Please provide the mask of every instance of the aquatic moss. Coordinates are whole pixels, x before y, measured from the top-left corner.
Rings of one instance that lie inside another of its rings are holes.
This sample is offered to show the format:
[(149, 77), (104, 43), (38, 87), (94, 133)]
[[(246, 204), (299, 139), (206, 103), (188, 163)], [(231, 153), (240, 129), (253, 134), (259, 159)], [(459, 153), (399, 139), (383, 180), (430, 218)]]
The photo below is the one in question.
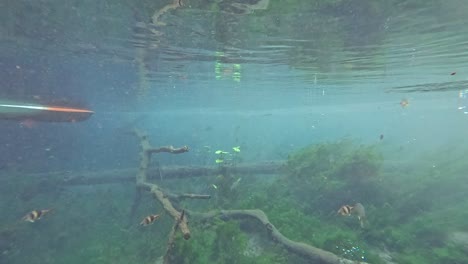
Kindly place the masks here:
[(380, 178), (380, 170), (383, 160), (382, 155), (378, 152), (376, 147), (371, 145), (359, 145), (348, 139), (333, 143), (325, 143), (313, 145), (302, 149), (295, 153), (289, 156), (287, 164), (287, 174), (283, 182), (284, 188), (289, 190), (294, 199), (299, 200), (307, 201), (316, 212), (327, 213), (345, 203), (360, 202), (366, 202), (371, 197), (374, 203), (383, 203), (386, 199), (383, 187), (379, 182)]
[(217, 220), (210, 226), (198, 225), (192, 226), (193, 238), (189, 241), (182, 239), (182, 237), (178, 237), (174, 249), (171, 260), (174, 263), (214, 263), (227, 264), (235, 262), (239, 264), (258, 263), (288, 263), (286, 258), (280, 254), (272, 252), (262, 252), (257, 255), (247, 254), (249, 235), (240, 229), (240, 223), (236, 221), (223, 221)]
[(298, 177), (326, 177), (341, 178), (347, 180), (358, 180), (377, 176), (383, 160), (382, 154), (378, 153), (375, 146), (357, 145), (350, 140), (343, 140), (336, 143), (325, 143), (308, 146), (289, 156), (287, 165), (290, 175)]

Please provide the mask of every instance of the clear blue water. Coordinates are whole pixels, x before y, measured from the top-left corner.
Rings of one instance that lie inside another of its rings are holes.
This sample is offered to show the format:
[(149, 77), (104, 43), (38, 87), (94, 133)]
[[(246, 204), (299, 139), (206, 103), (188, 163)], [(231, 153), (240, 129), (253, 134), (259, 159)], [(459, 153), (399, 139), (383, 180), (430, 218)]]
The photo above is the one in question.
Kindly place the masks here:
[[(165, 165), (213, 165), (213, 153), (207, 158), (203, 146), (209, 146), (214, 150), (241, 146), (243, 162), (286, 160), (289, 155), (307, 145), (352, 138), (364, 144), (378, 144), (387, 164), (422, 164), (424, 169), (437, 165), (438, 159), (427, 159), (428, 155), (446, 157), (445, 163), (457, 162), (466, 150), (468, 73), (468, 37), (466, 1), (317, 1), (317, 5), (306, 1), (269, 1), (267, 6), (245, 14), (234, 12), (236, 4), (250, 1), (183, 1), (184, 6), (165, 12), (159, 19), (166, 25), (156, 25), (150, 20), (154, 13), (168, 3), (164, 1), (14, 1), (2, 0), (0, 4), (0, 97), (23, 101), (50, 101), (63, 99), (92, 109), (95, 113), (88, 121), (74, 123), (43, 123), (0, 120), (0, 175), (19, 175), (40, 172), (68, 171), (72, 172), (135, 168), (139, 162), (137, 138), (127, 133), (136, 126), (149, 133), (155, 145), (191, 146), (188, 155), (159, 157), (158, 162)], [(4, 227), (23, 213), (41, 204), (37, 202), (19, 202), (10, 194), (5, 194), (9, 203), (0, 205), (14, 213), (0, 221)], [(1, 263), (22, 263), (23, 259), (16, 254)], [(15, 178), (5, 176), (4, 184), (12, 184)], [(33, 263), (60, 263), (53, 259)], [(94, 258), (84, 254), (81, 259), (86, 262)], [(405, 108), (400, 105), (403, 98), (410, 103)], [(87, 247), (75, 241), (77, 247)]]

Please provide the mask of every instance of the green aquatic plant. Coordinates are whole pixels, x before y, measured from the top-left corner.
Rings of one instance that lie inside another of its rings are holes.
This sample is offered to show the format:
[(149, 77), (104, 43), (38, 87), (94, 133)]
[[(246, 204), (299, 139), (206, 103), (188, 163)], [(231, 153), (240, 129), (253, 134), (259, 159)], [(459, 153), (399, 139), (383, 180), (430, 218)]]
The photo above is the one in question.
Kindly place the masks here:
[(218, 155), (216, 159), (215, 158), (215, 163), (221, 165), (225, 164), (225, 160), (227, 155), (229, 155), (229, 152), (226, 152), (222, 150), (218, 150), (214, 152), (216, 153), (214, 154)]
[(323, 213), (327, 213), (343, 204), (339, 203), (363, 202), (371, 196), (373, 201), (379, 203), (385, 201), (383, 186), (379, 184), (380, 174), (380, 169), (383, 159), (381, 155), (374, 146), (359, 145), (348, 139), (332, 143), (325, 143), (313, 145), (302, 149), (295, 153), (289, 156), (287, 164), (287, 176), (283, 183), (290, 193), (298, 199), (306, 200), (315, 210)]
[(241, 150), (240, 146), (234, 146), (233, 148), (232, 146), (233, 153), (231, 155), (231, 163), (234, 167), (235, 166), (243, 161), (242, 157), (241, 156)]
[(383, 157), (376, 150), (374, 146), (367, 146), (361, 145), (355, 147), (348, 152), (343, 158), (342, 162), (338, 164), (337, 169), (334, 174), (338, 178), (344, 178), (349, 177), (351, 181), (361, 182), (364, 180), (377, 176), (383, 161)]
[(212, 259), (216, 259), (215, 263), (232, 263), (230, 262), (233, 258), (240, 262), (245, 262), (246, 256), (242, 254), (246, 249), (248, 239), (246, 235), (240, 231), (239, 227), (239, 223), (232, 221), (229, 222), (221, 223), (216, 226), (215, 231), (217, 235), (212, 246)]
[(221, 166), (228, 165), (234, 166), (242, 161), (240, 154), (241, 151), (240, 146), (234, 146), (236, 147), (232, 147), (233, 153), (221, 150), (218, 150), (214, 152), (217, 156), (216, 160), (215, 158), (215, 163), (221, 165)]
[[(220, 220), (216, 220), (210, 225), (196, 225), (192, 226), (193, 238), (189, 241), (182, 239), (182, 237), (178, 237), (175, 246), (171, 259), (171, 263), (189, 264), (194, 263), (224, 263), (228, 264), (233, 262), (241, 264), (256, 263), (288, 263), (285, 257), (275, 252), (263, 252), (252, 253), (251, 245), (249, 243), (249, 235), (240, 229), (240, 223), (236, 221), (229, 221), (225, 222)], [(282, 253), (282, 251), (277, 252)]]
[(375, 146), (357, 145), (350, 140), (343, 140), (336, 143), (325, 143), (313, 145), (302, 149), (288, 157), (287, 167), (290, 175), (297, 177), (308, 178), (332, 177), (350, 181), (377, 176), (383, 160), (382, 154), (378, 153)]
[[(369, 263), (381, 263), (378, 256), (372, 253), (364, 238), (365, 231), (361, 230), (358, 222), (351, 219), (342, 218), (338, 216), (323, 216), (317, 215), (314, 211), (306, 212), (298, 206), (298, 202), (293, 197), (280, 195), (283, 198), (272, 201), (267, 198), (272, 196), (259, 191), (251, 199), (247, 199), (243, 206), (250, 207), (257, 207), (262, 208), (269, 217), (270, 220), (280, 232), (292, 240), (306, 243), (329, 251), (349, 259), (365, 261)], [(275, 182), (271, 186), (274, 193), (278, 194)], [(353, 225), (346, 224), (347, 220), (354, 223)]]

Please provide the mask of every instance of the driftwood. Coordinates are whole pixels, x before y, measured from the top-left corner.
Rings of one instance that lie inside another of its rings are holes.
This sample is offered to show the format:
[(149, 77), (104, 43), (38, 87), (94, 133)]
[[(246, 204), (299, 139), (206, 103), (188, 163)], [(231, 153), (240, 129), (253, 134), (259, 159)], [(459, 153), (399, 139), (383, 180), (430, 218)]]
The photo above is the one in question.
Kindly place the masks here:
[(175, 243), (175, 233), (180, 224), (185, 218), (186, 217), (185, 210), (182, 210), (180, 218), (175, 222), (173, 226), (169, 235), (169, 238), (167, 246), (166, 252), (163, 258), (164, 264), (169, 264), (170, 262), (170, 258), (173, 247), (174, 249)]
[(254, 209), (256, 210), (229, 210), (213, 211), (206, 213), (200, 213), (188, 212), (191, 216), (198, 217), (205, 220), (219, 217), (222, 221), (228, 221), (233, 219), (248, 220), (258, 220), (265, 228), (268, 233), (270, 238), (281, 245), (290, 252), (300, 255), (309, 260), (314, 261), (313, 263), (340, 264), (367, 264), (366, 262), (354, 261), (340, 257), (330, 252), (305, 244), (300, 242), (292, 241), (279, 232), (273, 224), (269, 222), (268, 218), (262, 210)]
[(211, 195), (207, 195), (193, 194), (188, 193), (178, 194), (166, 193), (167, 197), (172, 200), (180, 201), (180, 200), (189, 198), (190, 199), (210, 199), (211, 197)]
[[(159, 168), (147, 168), (147, 180), (160, 179), (160, 174), (163, 174), (165, 180), (199, 177), (218, 175), (226, 171), (236, 174), (242, 174), (243, 176), (263, 174), (276, 174), (281, 173), (283, 169), (286, 165), (286, 161), (280, 160), (274, 161), (265, 161), (254, 163), (246, 163), (234, 165), (212, 166), (162, 166)], [(57, 185), (71, 186), (78, 185), (90, 185), (122, 183), (131, 182), (135, 182), (135, 175), (139, 169), (131, 168), (125, 168), (123, 169), (104, 170), (98, 171), (62, 171), (42, 173), (37, 173), (25, 174), (24, 177), (47, 179), (55, 181)], [(393, 171), (397, 169), (407, 168), (408, 163), (399, 161), (385, 161), (382, 168), (386, 171)], [(426, 162), (419, 166), (432, 166), (432, 163)]]
[[(282, 169), (285, 165), (285, 161), (264, 161), (264, 162), (240, 164), (236, 165), (218, 166), (174, 166), (168, 167), (162, 166), (159, 168), (146, 168), (146, 176), (148, 180), (160, 179), (160, 174), (164, 174), (164, 180), (198, 177), (218, 175), (226, 171), (232, 173), (246, 175), (250, 174), (254, 175), (261, 174), (275, 174), (280, 173)], [(56, 184), (65, 185), (90, 185), (107, 184), (131, 182), (135, 182), (135, 176), (131, 176), (138, 173), (138, 169), (120, 169), (116, 170), (105, 170), (97, 172), (59, 172), (37, 173), (29, 175), (35, 178), (49, 178), (60, 179)]]
[(186, 146), (184, 146), (180, 148), (175, 148), (172, 146), (165, 146), (157, 148), (152, 148), (145, 150), (151, 154), (154, 153), (158, 153), (165, 152), (174, 154), (178, 154), (186, 152), (190, 151), (188, 150), (190, 149)]
[(152, 147), (146, 134), (138, 130), (135, 130), (134, 133), (140, 140), (141, 151), (140, 156), (141, 160), (139, 170), (136, 177), (136, 182), (138, 190), (143, 189), (148, 191), (152, 193), (155, 197), (161, 204), (166, 212), (173, 217), (178, 228), (183, 234), (184, 239), (190, 239), (190, 231), (188, 227), (187, 221), (187, 217), (182, 217), (182, 213), (175, 209), (168, 197), (158, 185), (147, 181), (147, 170), (150, 163), (152, 153), (169, 152), (167, 153), (177, 154), (184, 153), (188, 151), (187, 145), (181, 148), (168, 147), (154, 148)]
[[(195, 213), (190, 213), (183, 210), (181, 212), (177, 211), (172, 204), (171, 199), (177, 201), (184, 198), (189, 198), (206, 199), (211, 198), (207, 195), (186, 194), (178, 195), (171, 194), (161, 189), (158, 185), (147, 182), (147, 173), (152, 153), (166, 152), (175, 154), (187, 152), (189, 148), (185, 146), (177, 149), (171, 147), (152, 148), (149, 142), (147, 135), (135, 129), (135, 134), (140, 138), (141, 154), (141, 159), (139, 171), (136, 178), (137, 187), (143, 189), (150, 191), (162, 205), (165, 210), (174, 218), (174, 224), (169, 235), (168, 246), (163, 260), (165, 264), (170, 263), (170, 255), (175, 242), (175, 234), (178, 229), (182, 232), (183, 236), (186, 240), (190, 238), (190, 231), (188, 227), (187, 214), (195, 215)], [(320, 263), (333, 264), (357, 264), (355, 263), (368, 264), (363, 262), (349, 260), (338, 256), (330, 252), (299, 242), (292, 241), (283, 235), (269, 222), (268, 218), (264, 212), (260, 210), (225, 210), (217, 212), (211, 212), (200, 214), (202, 218), (207, 219), (217, 217), (225, 221), (232, 219), (254, 219), (260, 222), (266, 229), (271, 239), (285, 247), (290, 252), (300, 255), (309, 260)]]

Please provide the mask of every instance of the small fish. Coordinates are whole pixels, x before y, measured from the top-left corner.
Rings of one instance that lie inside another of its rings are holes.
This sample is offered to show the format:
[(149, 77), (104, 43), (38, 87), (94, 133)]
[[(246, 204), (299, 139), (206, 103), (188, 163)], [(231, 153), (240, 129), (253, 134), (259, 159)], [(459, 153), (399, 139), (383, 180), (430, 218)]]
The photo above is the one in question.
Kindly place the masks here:
[(214, 189), (218, 189), (218, 188), (215, 184), (211, 184), (211, 185)]
[(23, 221), (28, 221), (32, 223), (40, 219), (41, 219), (41, 217), (52, 210), (53, 209), (47, 209), (43, 210), (34, 210), (29, 213), (22, 218)]
[(408, 106), (409, 105), (409, 101), (406, 99), (402, 99), (400, 102), (400, 106), (404, 108)]
[(234, 152), (240, 152), (240, 146), (237, 146), (232, 148)]
[(385, 139), (384, 138), (384, 134), (381, 134), (379, 138), (381, 140)]
[(457, 72), (453, 72), (449, 75), (453, 75), (452, 76), (457, 74), (455, 73)]
[(343, 205), (338, 211), (337, 213), (343, 216), (349, 216), (353, 214), (356, 215), (360, 223), (361, 228), (364, 228), (364, 225), (366, 221), (366, 215), (364, 206), (360, 203), (357, 203), (353, 206), (347, 205)]
[(230, 190), (232, 190), (236, 189), (240, 182), (242, 178), (238, 178), (235, 182), (234, 181), (230, 188)]
[(222, 163), (225, 161), (222, 159), (217, 159), (216, 158), (215, 163), (220, 164), (218, 163)]
[(343, 205), (338, 211), (337, 213), (343, 216), (347, 216), (351, 215), (351, 213), (353, 209), (353, 207), (349, 205)]
[(155, 222), (160, 216), (159, 214), (153, 214), (155, 215), (150, 215), (144, 218), (140, 224), (142, 226), (146, 226), (151, 224)]

